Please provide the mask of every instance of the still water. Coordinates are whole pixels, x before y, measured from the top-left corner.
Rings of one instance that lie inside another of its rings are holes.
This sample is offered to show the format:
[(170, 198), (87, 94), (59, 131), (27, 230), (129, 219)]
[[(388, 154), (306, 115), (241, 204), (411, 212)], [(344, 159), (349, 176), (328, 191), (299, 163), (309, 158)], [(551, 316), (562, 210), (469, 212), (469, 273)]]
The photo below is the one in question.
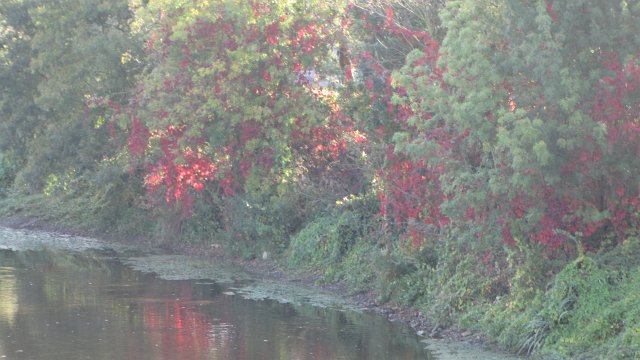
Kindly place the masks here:
[(238, 359), (435, 359), (408, 327), (390, 322), (381, 317), (359, 311), (346, 301), (299, 287), (254, 279), (243, 273), (209, 264), (203, 260), (191, 262), (185, 257), (141, 254), (138, 250), (122, 247), (115, 249), (96, 240), (0, 228), (0, 358), (61, 360), (88, 359), (165, 359), (169, 360)]
[(515, 358), (463, 343), (419, 339), (409, 327), (363, 311), (346, 299), (293, 284), (261, 279), (235, 268), (209, 260), (155, 253), (128, 246), (104, 243), (94, 239), (33, 231), (14, 230), (0, 227), (0, 359), (67, 360), (156, 360), (303, 360), (391, 359), (464, 360), (511, 360)]

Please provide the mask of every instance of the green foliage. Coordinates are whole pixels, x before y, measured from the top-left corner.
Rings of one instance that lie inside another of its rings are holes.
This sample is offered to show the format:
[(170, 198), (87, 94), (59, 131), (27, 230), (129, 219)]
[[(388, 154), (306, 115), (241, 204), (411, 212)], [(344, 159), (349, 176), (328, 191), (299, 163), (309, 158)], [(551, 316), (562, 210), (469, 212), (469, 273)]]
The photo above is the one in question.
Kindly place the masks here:
[(10, 1), (0, 4), (0, 84), (0, 135), (0, 152), (11, 155), (16, 163), (22, 165), (24, 161), (29, 155), (29, 145), (41, 124), (43, 112), (34, 102), (39, 76), (29, 70), (30, 60), (35, 54), (30, 42), (35, 32), (35, 28), (28, 14), (28, 10), (34, 3), (30, 1)]
[(357, 291), (377, 290), (380, 299), (417, 307), (439, 326), (455, 323), (484, 331), (501, 346), (516, 351), (560, 357), (639, 357), (640, 262), (639, 220), (640, 136), (637, 118), (640, 87), (640, 5), (636, 2), (488, 0), (372, 1), (283, 1), (72, 0), (61, 2), (14, 0), (0, 3), (0, 93), (0, 213), (20, 214), (85, 230), (134, 235), (152, 235), (161, 242), (221, 247), (229, 253), (253, 259), (265, 251), (284, 258), (290, 268), (318, 272), (324, 281), (344, 281)]
[(0, 151), (0, 198), (6, 197), (13, 185), (14, 178), (18, 167), (14, 156), (9, 153), (4, 153)]
[(375, 199), (370, 197), (348, 199), (327, 213), (316, 216), (298, 232), (291, 237), (289, 247), (285, 255), (289, 266), (294, 269), (305, 269), (315, 271), (320, 271), (324, 281), (332, 282), (339, 281), (346, 281), (354, 290), (365, 289), (378, 270), (375, 266), (376, 259), (381, 255), (379, 239), (381, 235), (379, 231), (380, 220), (376, 215)]
[[(15, 184), (22, 190), (34, 193), (41, 191), (51, 179), (66, 177), (70, 172), (82, 177), (86, 171), (93, 171), (101, 159), (115, 154), (109, 132), (104, 125), (105, 105), (110, 101), (117, 103), (122, 102), (132, 85), (131, 78), (140, 68), (141, 47), (134, 40), (135, 36), (129, 30), (131, 15), (127, 1), (80, 1), (43, 3), (26, 0), (4, 2), (0, 8), (1, 42), (3, 46), (1, 55), (3, 64), (0, 73), (4, 85), (0, 96), (1, 116), (0, 125), (3, 132), (13, 135), (1, 137), (0, 149), (11, 148), (22, 165)], [(125, 61), (124, 54), (131, 61)]]
[[(29, 9), (29, 14), (35, 26), (35, 31), (31, 44), (36, 51), (36, 56), (31, 59), (31, 69), (43, 78), (38, 86), (39, 95), (36, 99), (39, 106), (60, 116), (80, 115), (89, 101), (106, 97), (117, 99), (123, 98), (130, 86), (130, 76), (135, 67), (134, 62), (124, 60), (123, 55), (127, 54), (137, 60), (141, 54), (140, 46), (136, 44), (129, 30), (129, 24), (132, 19), (128, 1), (114, 1), (90, 0), (40, 4)], [(71, 119), (58, 118), (63, 123)]]
[(640, 302), (636, 291), (638, 284), (638, 268), (633, 269), (629, 274), (621, 274), (602, 269), (597, 262), (587, 256), (571, 263), (556, 276), (554, 284), (544, 297), (544, 305), (529, 325), (530, 332), (523, 346), (524, 350), (533, 350), (542, 345), (543, 352), (555, 352), (573, 357), (585, 353), (595, 357), (606, 356), (613, 358), (636, 357), (640, 352), (640, 344), (637, 340), (638, 328), (640, 321), (636, 309)]
[[(562, 269), (544, 291), (537, 286), (532, 287), (526, 286), (540, 276), (527, 274), (527, 270), (539, 272), (541, 267), (528, 261), (523, 263), (514, 279), (519, 285), (513, 287), (511, 293), (492, 302), (477, 304), (460, 319), (463, 326), (484, 330), (503, 347), (516, 352), (556, 358), (636, 358), (640, 352), (640, 344), (637, 337), (640, 320), (637, 310), (638, 302), (638, 264), (616, 268), (604, 267), (601, 259), (611, 259), (611, 254), (604, 254), (595, 258), (582, 257), (572, 262)], [(626, 264), (635, 257), (633, 250), (613, 255)]]
[[(638, 195), (635, 175), (627, 169), (636, 169), (637, 156), (628, 157), (623, 154), (635, 154), (636, 135), (629, 138), (621, 134), (635, 125), (629, 123), (635, 115), (625, 113), (638, 104), (635, 91), (638, 71), (635, 56), (637, 37), (631, 35), (638, 24), (631, 21), (638, 7), (599, 3), (590, 8), (583, 2), (462, 1), (448, 1), (440, 15), (445, 29), (438, 65), (416, 66), (426, 49), (408, 56), (405, 67), (394, 74), (395, 84), (407, 94), (396, 94), (395, 104), (409, 104), (412, 112), (406, 122), (416, 129), (395, 135), (396, 150), (441, 171), (433, 186), (441, 188), (446, 200), (436, 205), (446, 215), (455, 231), (463, 230), (470, 219), (466, 209), (477, 217), (491, 219), (486, 229), (511, 246), (515, 241), (539, 242), (555, 250), (566, 244), (564, 251), (579, 251), (569, 248), (571, 236), (583, 237), (587, 246), (602, 247), (603, 233), (614, 230), (619, 234), (635, 221), (627, 204)], [(602, 39), (614, 39), (625, 46), (620, 47)], [(584, 17), (575, 16), (576, 12), (585, 13)], [(590, 30), (576, 33), (581, 28)]]

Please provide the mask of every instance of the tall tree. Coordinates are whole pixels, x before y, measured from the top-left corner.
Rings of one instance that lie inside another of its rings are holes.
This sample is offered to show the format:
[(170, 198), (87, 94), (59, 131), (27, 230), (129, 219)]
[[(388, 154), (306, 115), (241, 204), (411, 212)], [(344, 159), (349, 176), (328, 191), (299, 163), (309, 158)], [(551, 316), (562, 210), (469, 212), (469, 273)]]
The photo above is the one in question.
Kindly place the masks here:
[[(397, 135), (397, 146), (418, 161), (424, 161), (441, 170), (437, 184), (443, 188), (443, 202), (434, 204), (453, 221), (447, 228), (469, 239), (494, 239), (495, 243), (540, 243), (552, 250), (575, 250), (575, 240), (580, 240), (584, 247), (595, 249), (607, 243), (606, 238), (624, 239), (626, 229), (637, 229), (638, 177), (638, 95), (640, 76), (637, 52), (640, 6), (637, 2), (559, 1), (459, 1), (449, 1), (441, 16), (446, 30), (437, 67), (416, 67), (412, 61), (395, 78), (408, 94), (407, 101), (415, 112), (408, 120), (419, 131)], [(443, 73), (441, 80), (435, 81), (432, 75), (439, 71)]]
[(340, 45), (341, 34), (340, 19), (342, 6), (302, 1), (269, 3), (261, 1), (247, 3), (229, 0), (173, 8), (165, 4), (151, 4), (159, 7), (158, 24), (147, 43), (150, 56), (150, 68), (140, 82), (140, 91), (120, 118), (130, 130), (130, 149), (133, 154), (149, 163), (146, 181), (150, 189), (160, 190), (169, 204), (180, 202), (188, 209), (193, 195), (211, 183), (210, 192), (227, 197), (245, 193), (258, 198), (273, 194), (278, 184), (298, 182), (316, 170), (315, 175), (329, 168), (329, 163), (342, 156), (354, 130), (337, 106), (335, 89), (342, 77), (337, 69), (338, 61), (330, 56)]
[[(19, 175), (19, 181), (30, 191), (40, 191), (48, 179), (60, 178), (64, 175), (76, 176), (94, 167), (99, 160), (113, 152), (103, 117), (109, 102), (121, 103), (126, 97), (133, 83), (132, 77), (140, 67), (141, 57), (140, 47), (134, 40), (129, 27), (133, 17), (127, 1), (92, 1), (56, 1), (44, 3), (28, 2), (15, 2), (22, 9), (23, 23), (30, 25), (30, 35), (26, 40), (32, 52), (21, 63), (23, 73), (31, 72), (30, 79), (36, 82), (36, 88), (31, 84), (29, 97), (39, 109), (40, 116), (28, 145), (28, 161)], [(13, 111), (15, 117), (23, 116), (18, 112)]]
[(29, 8), (33, 6), (29, 1), (9, 1), (0, 3), (0, 153), (2, 157), (3, 179), (1, 186), (6, 189), (12, 185), (16, 169), (24, 164), (29, 154), (29, 144), (36, 135), (40, 120), (44, 117), (44, 113), (35, 103), (37, 88), (39, 77), (30, 71), (30, 59), (36, 55), (31, 46), (31, 41), (35, 33), (35, 27), (28, 13)]

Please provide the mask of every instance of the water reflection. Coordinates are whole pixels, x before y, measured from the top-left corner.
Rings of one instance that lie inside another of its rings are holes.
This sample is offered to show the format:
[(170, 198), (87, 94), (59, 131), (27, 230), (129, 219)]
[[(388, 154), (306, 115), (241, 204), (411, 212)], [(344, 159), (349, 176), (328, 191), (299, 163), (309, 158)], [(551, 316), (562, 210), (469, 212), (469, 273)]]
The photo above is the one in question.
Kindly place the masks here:
[(282, 304), (270, 300), (256, 301), (230, 295), (227, 288), (211, 282), (185, 281), (167, 281), (132, 270), (102, 251), (76, 252), (0, 250), (0, 355), (13, 359), (181, 359), (186, 360), (217, 359), (234, 360), (257, 359), (428, 359), (421, 345), (409, 330), (377, 317), (351, 312), (344, 312), (304, 305)]
[(16, 279), (13, 273), (13, 268), (9, 267), (0, 267), (0, 321), (5, 322), (12, 326), (14, 325), (15, 318), (18, 308), (18, 302), (16, 294)]

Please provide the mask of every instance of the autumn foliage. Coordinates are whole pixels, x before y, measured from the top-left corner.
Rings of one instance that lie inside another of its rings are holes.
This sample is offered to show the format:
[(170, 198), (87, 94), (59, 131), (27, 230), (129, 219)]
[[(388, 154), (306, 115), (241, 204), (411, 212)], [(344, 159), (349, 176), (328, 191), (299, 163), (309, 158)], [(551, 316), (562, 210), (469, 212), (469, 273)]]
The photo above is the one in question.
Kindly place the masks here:
[(258, 1), (245, 4), (231, 1), (218, 3), (207, 8), (194, 7), (195, 17), (183, 8), (170, 14), (160, 13), (159, 24), (147, 43), (147, 51), (155, 63), (148, 77), (140, 82), (138, 92), (121, 114), (130, 114), (129, 133), (129, 149), (135, 161), (144, 168), (145, 183), (152, 194), (162, 190), (166, 205), (181, 204), (185, 219), (191, 213), (193, 197), (204, 190), (221, 197), (243, 196), (248, 192), (268, 192), (283, 181), (291, 181), (290, 174), (321, 176), (337, 161), (346, 155), (348, 145), (359, 146), (366, 140), (342, 111), (337, 101), (336, 84), (346, 79), (326, 68), (323, 58), (343, 37), (340, 26), (331, 26), (340, 13), (326, 6), (319, 6), (313, 16), (304, 16), (297, 4), (280, 7)]
[[(416, 250), (426, 243), (444, 241), (452, 229), (467, 229), (477, 237), (494, 238), (508, 248), (524, 242), (541, 243), (551, 251), (572, 251), (578, 243), (587, 250), (598, 250), (610, 235), (618, 239), (637, 226), (636, 213), (640, 201), (633, 166), (639, 150), (637, 116), (640, 73), (635, 56), (601, 48), (583, 61), (599, 74), (578, 91), (581, 100), (568, 103), (550, 94), (556, 85), (546, 87), (547, 78), (537, 78), (539, 64), (531, 63), (531, 74), (489, 61), (493, 53), (508, 59), (522, 37), (493, 37), (488, 47), (475, 49), (476, 59), (464, 58), (465, 41), (477, 40), (452, 37), (461, 29), (450, 27), (444, 48), (427, 33), (398, 17), (391, 6), (382, 14), (371, 13), (358, 6), (342, 4), (321, 5), (308, 17), (297, 3), (275, 6), (257, 0), (245, 5), (231, 1), (160, 13), (158, 24), (146, 44), (154, 65), (138, 85), (139, 89), (126, 112), (129, 117), (129, 148), (133, 161), (143, 165), (146, 186), (151, 193), (162, 192), (166, 205), (181, 204), (185, 219), (191, 214), (194, 200), (203, 190), (227, 198), (253, 193), (268, 193), (284, 182), (317, 181), (343, 182), (342, 195), (372, 191), (379, 196), (380, 212)], [(561, 24), (578, 20), (563, 18), (562, 9), (550, 3), (542, 9), (528, 8), (548, 23), (530, 25), (544, 37), (551, 31), (563, 32)], [(396, 61), (371, 47), (377, 43), (399, 43), (404, 61)], [(560, 59), (560, 66), (575, 54), (549, 48), (544, 38), (539, 45), (550, 59)], [(469, 10), (450, 6), (448, 15), (465, 16)], [(472, 19), (490, 31), (498, 24)], [(358, 152), (366, 154), (369, 160), (356, 160)], [(371, 156), (383, 159), (382, 165), (370, 161)], [(518, 9), (504, 6), (505, 14)], [(583, 128), (573, 132), (574, 122)]]
[[(534, 302), (549, 307), (529, 316), (528, 326), (518, 318), (495, 324), (507, 342), (528, 336), (527, 351), (533, 351), (551, 328), (565, 326), (554, 315), (546, 287), (566, 266), (572, 282), (584, 274), (584, 258), (605, 259), (590, 271), (620, 267), (602, 277), (614, 288), (636, 273), (640, 230), (640, 6), (637, 1), (537, 0), (439, 0), (143, 1), (75, 0), (45, 3), (18, 0), (0, 3), (0, 83), (0, 129), (11, 136), (0, 136), (0, 197), (17, 199), (10, 208), (21, 213), (26, 194), (48, 198), (64, 220), (85, 222), (85, 228), (137, 234), (148, 233), (162, 240), (210, 246), (254, 259), (264, 251), (286, 257), (296, 266), (315, 266), (331, 280), (353, 278), (369, 291), (374, 278), (382, 296), (426, 304), (424, 310), (442, 321), (484, 302), (491, 323), (496, 306), (501, 314), (523, 315)], [(598, 339), (638, 332), (621, 321), (597, 333)], [(574, 306), (573, 290), (557, 291), (559, 305)]]

